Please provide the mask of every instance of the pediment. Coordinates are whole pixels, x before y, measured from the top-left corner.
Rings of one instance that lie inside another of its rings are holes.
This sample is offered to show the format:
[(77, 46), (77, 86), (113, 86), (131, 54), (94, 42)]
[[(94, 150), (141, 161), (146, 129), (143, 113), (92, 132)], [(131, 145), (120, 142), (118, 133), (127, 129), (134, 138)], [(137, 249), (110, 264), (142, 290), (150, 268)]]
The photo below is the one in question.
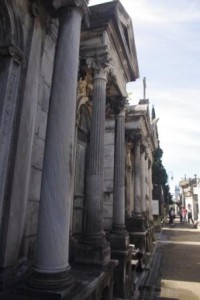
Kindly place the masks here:
[(115, 78), (115, 85), (123, 96), (127, 96), (126, 91), (126, 83), (128, 82), (135, 81), (139, 76), (137, 57), (135, 45), (133, 29), (131, 19), (119, 1), (113, 1), (93, 6), (90, 6), (91, 15), (90, 16), (90, 27), (88, 28), (83, 24), (81, 36), (81, 55), (91, 55), (95, 56), (99, 50), (101, 53), (103, 48), (106, 54), (107, 53), (114, 69), (113, 74)]

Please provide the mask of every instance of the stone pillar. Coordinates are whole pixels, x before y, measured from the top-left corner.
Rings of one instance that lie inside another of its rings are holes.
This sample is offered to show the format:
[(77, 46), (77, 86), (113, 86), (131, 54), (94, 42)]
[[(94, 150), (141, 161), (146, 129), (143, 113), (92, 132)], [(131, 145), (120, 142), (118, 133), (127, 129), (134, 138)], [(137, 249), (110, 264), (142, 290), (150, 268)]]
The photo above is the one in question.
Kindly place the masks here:
[(146, 211), (147, 217), (149, 220), (149, 165), (148, 156), (146, 152), (145, 159), (145, 185), (146, 201)]
[(109, 245), (106, 241), (103, 229), (103, 180), (104, 158), (104, 142), (105, 120), (106, 89), (107, 75), (107, 71), (102, 67), (100, 67), (93, 62), (94, 74), (92, 108), (92, 115), (89, 147), (88, 152), (88, 159), (86, 179), (86, 228), (85, 237), (83, 243), (79, 244), (77, 248), (76, 261), (81, 263), (103, 265), (107, 264), (110, 260), (110, 249)]
[(125, 111), (121, 111), (117, 116), (116, 121), (116, 130), (115, 147), (115, 151), (114, 174), (114, 193), (113, 214), (113, 230), (116, 231), (120, 231), (125, 229)]
[(152, 163), (153, 162), (149, 161), (149, 167), (148, 169), (149, 173), (148, 178), (149, 176), (149, 218), (152, 222), (153, 218), (153, 214), (152, 203), (152, 191), (153, 187), (152, 182)]
[(110, 242), (111, 250), (111, 257), (119, 261), (119, 263), (114, 273), (115, 286), (114, 287), (114, 296), (121, 298), (129, 298), (131, 294), (132, 277), (131, 276), (131, 258), (132, 250), (129, 246), (129, 235), (125, 228), (125, 110), (123, 110), (116, 116), (116, 124), (115, 149), (114, 172), (114, 186), (113, 209), (113, 222), (112, 229), (108, 237)]
[[(114, 173), (114, 186), (113, 209), (113, 224), (110, 239), (111, 243), (111, 247), (117, 248), (124, 249), (128, 246), (129, 242), (127, 231), (125, 229), (125, 111), (123, 110), (117, 115), (116, 122), (116, 127), (115, 150)], [(123, 241), (120, 245), (119, 239), (120, 235)], [(114, 243), (116, 237), (118, 239), (118, 243)], [(113, 237), (112, 235), (113, 232)]]
[(142, 213), (145, 214), (146, 210), (146, 167), (145, 152), (145, 148), (142, 144), (141, 151), (141, 199)]
[(141, 192), (141, 141), (138, 139), (135, 144), (135, 154), (134, 173), (134, 210), (134, 214), (142, 216), (142, 211)]
[[(79, 56), (80, 33), (82, 16), (82, 12), (79, 7), (71, 6), (69, 7), (62, 7), (59, 11), (59, 28), (55, 58), (50, 104), (49, 110), (46, 141), (42, 180), (40, 210), (39, 215), (38, 234), (36, 246), (36, 254), (34, 266), (34, 272), (30, 280), (30, 284), (41, 289), (61, 289), (71, 284), (69, 273), (70, 268), (68, 260), (69, 244), (69, 231), (70, 221), (71, 203), (73, 196), (73, 164), (74, 142), (75, 123), (76, 101), (77, 79)], [(56, 9), (68, 1), (53, 1)], [(78, 5), (81, 5), (79, 0)]]
[(127, 143), (126, 146), (126, 164), (125, 171), (126, 175), (125, 176), (126, 180), (125, 187), (126, 185), (125, 192), (125, 215), (126, 217), (130, 217), (133, 211), (133, 177), (132, 170), (133, 172), (132, 159), (132, 155), (131, 151), (132, 147), (131, 148), (131, 143)]

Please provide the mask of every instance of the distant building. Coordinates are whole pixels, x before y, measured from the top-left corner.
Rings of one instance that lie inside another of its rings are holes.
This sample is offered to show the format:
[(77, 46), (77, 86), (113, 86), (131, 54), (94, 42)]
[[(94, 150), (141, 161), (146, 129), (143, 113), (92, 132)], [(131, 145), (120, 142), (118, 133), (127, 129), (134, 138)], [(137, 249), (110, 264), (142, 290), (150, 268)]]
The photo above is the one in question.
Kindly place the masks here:
[(186, 179), (185, 177), (185, 179), (180, 181), (179, 184), (181, 191), (180, 193), (182, 202), (182, 206), (185, 206), (187, 210), (188, 205), (190, 205), (192, 210), (193, 217), (196, 221), (198, 219), (199, 209), (198, 198), (198, 194), (200, 194), (198, 189), (199, 185), (199, 180), (198, 180), (195, 178), (190, 178)]

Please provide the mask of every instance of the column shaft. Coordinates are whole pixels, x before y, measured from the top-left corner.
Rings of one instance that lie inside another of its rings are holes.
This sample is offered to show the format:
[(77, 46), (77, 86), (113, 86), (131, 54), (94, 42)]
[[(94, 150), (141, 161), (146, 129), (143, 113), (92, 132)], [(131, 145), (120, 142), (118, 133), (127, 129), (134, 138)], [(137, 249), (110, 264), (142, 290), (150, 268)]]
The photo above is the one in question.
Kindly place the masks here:
[(35, 264), (34, 268), (37, 273), (52, 274), (64, 272), (69, 269), (68, 257), (70, 214), (70, 210), (73, 192), (73, 155), (76, 105), (76, 93), (80, 36), (81, 21), (82, 15), (80, 10), (76, 8), (67, 9), (63, 7), (61, 10), (59, 30), (55, 59), (50, 103), (44, 159), (39, 220)]
[(142, 212), (145, 213), (146, 209), (146, 185), (145, 176), (146, 170), (145, 157), (145, 153), (146, 152), (142, 151), (141, 156), (141, 204)]
[(152, 220), (153, 220), (153, 216), (152, 201), (152, 164), (150, 164), (149, 169), (149, 219)]
[(134, 198), (135, 196), (134, 203), (134, 213), (136, 214), (140, 214), (142, 213), (141, 198), (141, 164), (140, 147), (140, 141), (137, 141), (135, 145), (135, 156), (134, 173), (134, 189), (135, 193)]
[(114, 190), (113, 211), (113, 228), (124, 229), (125, 227), (125, 112), (121, 112), (117, 117), (116, 124), (116, 130), (115, 147), (114, 180)]
[(95, 74), (94, 78), (93, 97), (93, 108), (91, 124), (90, 140), (89, 149), (89, 159), (87, 169), (86, 188), (87, 210), (87, 219), (86, 230), (87, 238), (99, 239), (99, 243), (100, 241), (99, 237), (104, 235), (103, 230), (103, 213), (102, 209), (103, 201), (103, 174), (104, 152), (104, 142), (105, 120), (105, 113), (106, 91), (106, 73), (102, 70)]

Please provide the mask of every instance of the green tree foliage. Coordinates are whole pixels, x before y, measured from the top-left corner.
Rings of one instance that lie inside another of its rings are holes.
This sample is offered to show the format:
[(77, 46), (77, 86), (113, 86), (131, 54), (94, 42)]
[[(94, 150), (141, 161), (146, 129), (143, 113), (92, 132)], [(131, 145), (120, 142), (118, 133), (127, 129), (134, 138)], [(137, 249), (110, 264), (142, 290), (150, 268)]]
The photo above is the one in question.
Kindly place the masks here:
[(154, 151), (153, 156), (152, 177), (152, 181), (154, 185), (161, 185), (163, 189), (164, 193), (165, 202), (168, 203), (169, 203), (172, 201), (172, 197), (170, 193), (170, 189), (168, 184), (168, 176), (166, 170), (163, 165), (162, 160), (163, 150), (159, 147)]

